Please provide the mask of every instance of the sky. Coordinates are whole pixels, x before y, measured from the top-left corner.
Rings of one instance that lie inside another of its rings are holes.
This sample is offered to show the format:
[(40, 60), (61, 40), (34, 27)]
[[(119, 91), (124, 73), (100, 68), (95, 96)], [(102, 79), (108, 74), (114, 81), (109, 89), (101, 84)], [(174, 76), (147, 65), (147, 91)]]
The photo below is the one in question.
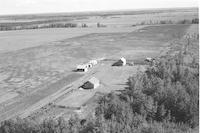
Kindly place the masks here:
[(95, 11), (114, 10), (125, 10), (138, 9), (161, 8), (182, 7), (198, 7), (199, 3), (198, 0), (0, 0), (0, 15), (15, 14), (19, 14), (40, 13), (47, 13), (68, 12), (72, 12), (91, 11)]

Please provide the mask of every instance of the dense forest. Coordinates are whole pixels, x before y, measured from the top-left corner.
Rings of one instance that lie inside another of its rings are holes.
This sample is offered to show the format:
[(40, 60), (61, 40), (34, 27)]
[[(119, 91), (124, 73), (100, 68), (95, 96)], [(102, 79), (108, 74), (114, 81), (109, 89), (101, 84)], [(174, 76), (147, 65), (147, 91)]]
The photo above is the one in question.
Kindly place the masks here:
[(45, 120), (41, 123), (37, 123), (36, 121), (29, 119), (22, 119), (18, 118), (14, 120), (7, 120), (1, 123), (0, 128), (0, 133), (184, 133), (193, 132), (199, 125), (199, 81), (198, 38), (193, 38), (191, 37), (172, 42), (170, 50), (160, 57), (154, 62), (149, 64), (145, 72), (138, 71), (137, 75), (130, 77), (127, 81), (127, 86), (120, 94), (114, 92), (106, 95), (99, 98), (98, 105), (95, 110), (95, 117), (92, 117), (84, 119), (79, 119), (77, 115), (67, 120), (61, 117), (56, 120)]

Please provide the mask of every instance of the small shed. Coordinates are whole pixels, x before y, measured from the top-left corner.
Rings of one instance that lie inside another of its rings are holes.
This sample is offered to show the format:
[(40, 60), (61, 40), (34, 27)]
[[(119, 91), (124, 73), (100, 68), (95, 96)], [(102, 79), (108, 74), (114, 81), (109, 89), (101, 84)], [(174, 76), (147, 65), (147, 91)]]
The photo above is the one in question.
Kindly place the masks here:
[(100, 82), (97, 78), (93, 77), (91, 78), (81, 86), (81, 88), (86, 89), (96, 89), (98, 86), (99, 88)]
[(96, 65), (98, 63), (97, 60), (90, 60), (89, 63), (93, 65)]
[(77, 67), (77, 71), (87, 72), (88, 70), (88, 66), (84, 64), (85, 65), (78, 65)]
[(149, 57), (148, 57), (144, 60), (147, 62), (152, 62), (156, 59)]
[(123, 57), (121, 58), (116, 62), (111, 66), (125, 66), (126, 64), (126, 59)]
[(88, 63), (86, 64), (88, 68), (90, 68), (94, 66), (92, 65), (94, 64)]

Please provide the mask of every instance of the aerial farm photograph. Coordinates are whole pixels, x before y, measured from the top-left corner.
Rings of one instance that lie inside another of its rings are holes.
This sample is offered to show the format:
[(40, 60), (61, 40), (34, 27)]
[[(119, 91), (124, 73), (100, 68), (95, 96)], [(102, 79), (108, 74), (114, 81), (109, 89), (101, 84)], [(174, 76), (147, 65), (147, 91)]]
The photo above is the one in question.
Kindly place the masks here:
[(199, 133), (199, 0), (0, 0), (0, 133)]

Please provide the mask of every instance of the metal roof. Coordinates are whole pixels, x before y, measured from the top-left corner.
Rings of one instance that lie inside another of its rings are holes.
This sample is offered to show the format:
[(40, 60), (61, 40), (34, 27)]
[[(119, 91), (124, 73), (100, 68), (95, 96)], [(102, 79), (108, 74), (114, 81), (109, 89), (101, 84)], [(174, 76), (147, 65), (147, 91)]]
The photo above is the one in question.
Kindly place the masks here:
[(93, 77), (88, 80), (88, 81), (92, 83), (92, 84), (96, 84), (100, 82), (99, 81), (97, 78)]

